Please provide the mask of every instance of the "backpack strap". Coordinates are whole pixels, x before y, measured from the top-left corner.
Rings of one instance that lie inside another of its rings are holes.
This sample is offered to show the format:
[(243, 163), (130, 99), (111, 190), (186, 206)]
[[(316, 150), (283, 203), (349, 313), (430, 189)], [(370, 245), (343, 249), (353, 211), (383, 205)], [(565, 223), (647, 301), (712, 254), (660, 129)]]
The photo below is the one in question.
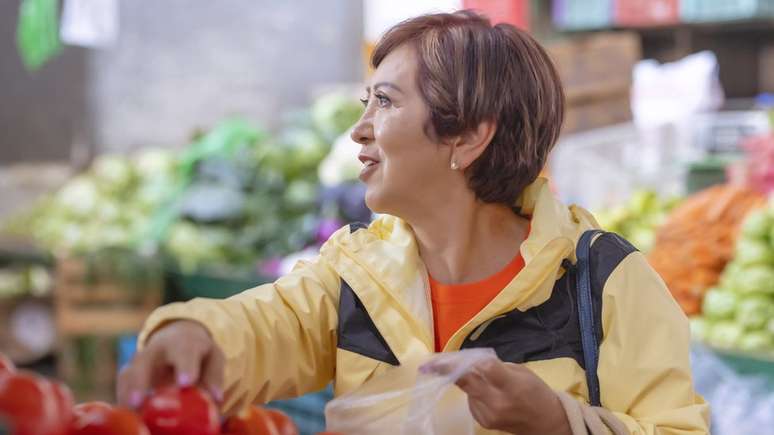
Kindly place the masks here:
[(592, 293), (590, 252), (592, 239), (596, 236), (605, 233), (600, 230), (588, 230), (580, 237), (576, 250), (577, 263), (574, 267), (578, 297), (577, 302), (586, 378), (589, 392), (589, 399), (592, 406), (601, 406), (600, 389), (597, 371), (599, 358), (599, 344), (595, 333), (596, 329)]

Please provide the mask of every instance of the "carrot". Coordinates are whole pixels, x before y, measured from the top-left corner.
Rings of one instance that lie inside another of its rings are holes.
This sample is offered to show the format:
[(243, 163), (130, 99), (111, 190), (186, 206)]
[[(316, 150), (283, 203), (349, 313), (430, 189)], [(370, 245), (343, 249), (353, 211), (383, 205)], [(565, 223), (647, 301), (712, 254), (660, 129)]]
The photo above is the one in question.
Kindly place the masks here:
[(682, 204), (675, 208), (661, 227), (657, 230), (655, 244), (648, 257), (650, 263), (661, 276), (677, 301), (688, 315), (699, 314), (705, 292), (718, 283), (723, 268), (732, 259), (734, 247), (744, 218), (750, 210), (760, 207), (765, 203), (765, 199), (760, 193), (744, 186), (724, 184), (703, 190), (686, 199)]

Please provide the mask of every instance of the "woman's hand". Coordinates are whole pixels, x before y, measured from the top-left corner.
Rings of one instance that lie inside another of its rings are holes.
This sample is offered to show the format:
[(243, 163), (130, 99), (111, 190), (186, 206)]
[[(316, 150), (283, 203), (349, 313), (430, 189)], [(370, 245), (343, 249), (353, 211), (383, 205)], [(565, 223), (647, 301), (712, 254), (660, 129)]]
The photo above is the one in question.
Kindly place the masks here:
[[(467, 394), (470, 411), (477, 422), (484, 428), (516, 434), (572, 434), (566, 414), (557, 395), (534, 373), (521, 365), (505, 363), (496, 358), (492, 358), (477, 364), (457, 381), (457, 385)], [(431, 363), (421, 368), (422, 372), (449, 373), (452, 369)]]
[(220, 403), (223, 399), (222, 387), (225, 358), (223, 354), (204, 327), (199, 323), (187, 320), (178, 320), (167, 324), (153, 333), (142, 351), (137, 353), (132, 361), (120, 374), (117, 387), (118, 400), (121, 405), (137, 408), (141, 404), (149, 390), (156, 386), (174, 384), (181, 386), (199, 385), (209, 391), (213, 398)]

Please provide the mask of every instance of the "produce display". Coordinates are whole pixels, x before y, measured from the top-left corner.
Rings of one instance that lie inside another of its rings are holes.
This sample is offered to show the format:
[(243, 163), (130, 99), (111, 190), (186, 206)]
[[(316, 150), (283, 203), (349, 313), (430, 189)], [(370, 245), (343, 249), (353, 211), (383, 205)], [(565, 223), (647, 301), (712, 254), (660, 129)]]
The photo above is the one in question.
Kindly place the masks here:
[[(183, 273), (200, 273), (227, 276), (252, 276), (264, 272), (264, 263), (302, 250), (323, 240), (346, 221), (368, 219), (370, 215), (363, 201), (363, 192), (349, 178), (341, 178), (336, 186), (320, 186), (318, 167), (331, 150), (332, 143), (358, 119), (363, 109), (358, 100), (341, 93), (322, 95), (307, 111), (296, 114), (288, 124), (274, 134), (243, 120), (229, 119), (197, 137), (181, 152), (148, 148), (131, 155), (103, 155), (96, 158), (88, 170), (75, 176), (57, 192), (6, 224), (6, 230), (33, 238), (54, 253), (67, 255), (92, 253), (111, 248), (123, 258), (129, 251), (142, 255), (161, 255)], [(336, 171), (334, 161), (329, 170)], [(0, 290), (4, 287), (0, 275)]]
[(672, 211), (657, 232), (655, 243), (648, 257), (650, 263), (664, 280), (672, 294), (688, 315), (695, 315), (700, 313), (704, 295), (708, 289), (716, 285), (725, 266), (733, 257), (737, 236), (743, 220), (749, 211), (764, 204), (766, 199), (755, 190), (742, 186), (725, 184), (708, 188), (689, 197)]
[(635, 192), (627, 202), (611, 209), (600, 211), (593, 213), (600, 225), (607, 231), (618, 233), (626, 239), (641, 251), (646, 253), (651, 250), (655, 239), (656, 230), (666, 219), (668, 213), (680, 203), (681, 199), (677, 197), (662, 199), (657, 192), (650, 190), (640, 190)]
[(747, 183), (763, 193), (768, 193), (774, 190), (774, 133), (770, 133), (766, 135), (750, 137), (741, 143), (742, 147), (745, 151), (746, 157), (744, 165), (744, 175)]
[[(293, 421), (281, 411), (254, 406), (249, 407), (237, 415), (221, 418), (213, 401), (206, 392), (195, 387), (178, 388), (174, 387), (160, 388), (147, 397), (138, 413), (123, 407), (116, 407), (104, 402), (89, 402), (75, 405), (69, 389), (64, 385), (24, 371), (17, 371), (12, 363), (0, 353), (0, 428), (13, 435), (251, 435), (298, 435), (299, 431)], [(332, 435), (336, 435), (331, 432), (323, 432)]]
[(740, 236), (735, 248), (734, 257), (723, 272), (719, 284), (708, 291), (703, 302), (702, 315), (692, 319), (692, 329), (695, 337), (717, 347), (760, 353), (770, 353), (774, 357), (774, 200), (768, 207), (750, 212), (743, 223)]

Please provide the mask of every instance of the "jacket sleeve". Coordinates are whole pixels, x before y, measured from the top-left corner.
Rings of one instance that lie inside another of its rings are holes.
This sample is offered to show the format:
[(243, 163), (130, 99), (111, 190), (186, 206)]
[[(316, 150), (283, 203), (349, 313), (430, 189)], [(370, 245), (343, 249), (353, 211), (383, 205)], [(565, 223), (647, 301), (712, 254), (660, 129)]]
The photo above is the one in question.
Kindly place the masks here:
[(141, 349), (151, 333), (166, 322), (182, 319), (194, 320), (203, 324), (225, 355), (226, 363), (224, 378), (225, 401), (222, 411), (233, 412), (251, 402), (265, 403), (272, 400), (297, 396), (323, 388), (334, 377), (338, 302), (340, 279), (323, 258), (310, 262), (299, 262), (291, 273), (270, 284), (259, 286), (224, 300), (198, 298), (184, 303), (174, 303), (155, 310), (147, 320), (139, 338)]
[(709, 434), (709, 406), (694, 390), (689, 359), (690, 337), (688, 321), (659, 276), (649, 265), (642, 253), (632, 252), (620, 263), (608, 278), (603, 290), (602, 321), (604, 337), (600, 347), (600, 357), (598, 370), (603, 407), (611, 411), (634, 434)]

